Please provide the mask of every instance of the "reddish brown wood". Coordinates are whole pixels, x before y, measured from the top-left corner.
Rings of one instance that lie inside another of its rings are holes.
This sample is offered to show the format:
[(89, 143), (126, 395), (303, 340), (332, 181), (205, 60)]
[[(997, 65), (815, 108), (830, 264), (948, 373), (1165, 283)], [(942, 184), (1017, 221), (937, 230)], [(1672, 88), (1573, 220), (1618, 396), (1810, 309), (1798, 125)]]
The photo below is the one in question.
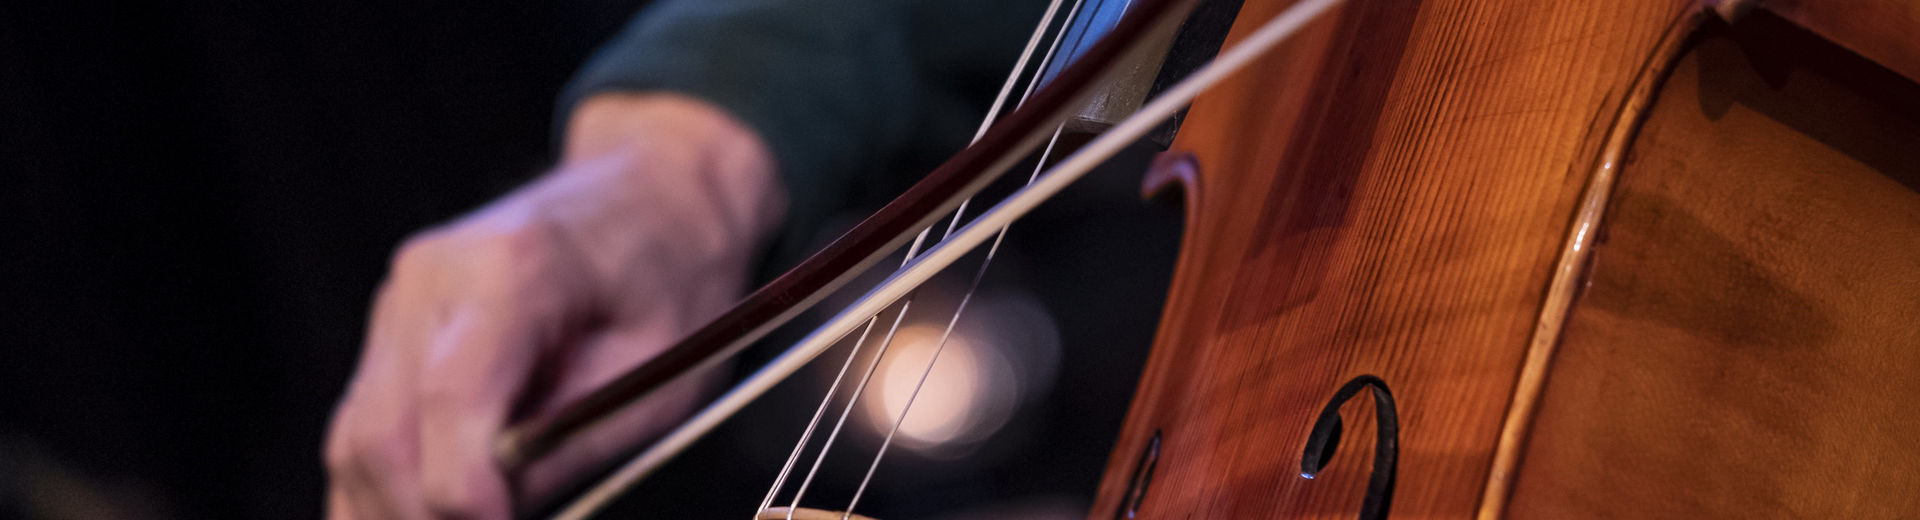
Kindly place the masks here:
[(1733, 28), (1707, 34), (1676, 67), (1626, 163), (1594, 257), (1589, 288), (1576, 305), (1549, 377), (1510, 506), (1514, 516), (1541, 518), (1911, 518), (1920, 512), (1920, 358), (1920, 141), (1920, 87), (1778, 18), (1758, 14)]
[[(1762, 11), (1729, 28), (1714, 21), (1694, 40), (1662, 38), (1669, 28), (1696, 28), (1704, 6), (1686, 1), (1394, 2), (1355, 1), (1242, 76), (1197, 101), (1174, 148), (1197, 163), (1186, 241), (1155, 347), (1090, 518), (1117, 518), (1149, 439), (1158, 439), (1154, 474), (1137, 518), (1352, 518), (1360, 509), (1373, 450), (1374, 409), (1361, 399), (1344, 409), (1345, 444), (1317, 479), (1302, 478), (1300, 457), (1316, 415), (1334, 390), (1359, 375), (1376, 374), (1393, 389), (1398, 412), (1399, 470), (1391, 511), (1395, 517), (1647, 518), (1908, 517), (1920, 509), (1920, 421), (1911, 404), (1920, 381), (1920, 160), (1920, 88), (1895, 72), (1920, 41), (1887, 39), (1902, 21), (1850, 21), (1802, 30), (1790, 1), (1784, 18)], [(1245, 31), (1289, 3), (1249, 1), (1235, 31)], [(1595, 248), (1579, 224), (1597, 222), (1607, 235)], [(1578, 299), (1564, 287), (1590, 273), (1592, 287)], [(1517, 456), (1495, 465), (1502, 436)], [(1575, 218), (1585, 198), (1604, 211)], [(1152, 183), (1181, 178), (1163, 164)], [(1655, 98), (1629, 98), (1636, 88), (1658, 89)], [(1519, 384), (1523, 375), (1544, 377), (1544, 387)]]
[[(1361, 505), (1372, 452), (1372, 405), (1357, 399), (1345, 409), (1346, 441), (1318, 479), (1301, 478), (1299, 458), (1315, 415), (1341, 383), (1361, 374), (1378, 374), (1393, 388), (1401, 421), (1399, 475), (1391, 512), (1398, 517), (1461, 517), (1474, 515), (1518, 369), (1570, 216), (1619, 97), (1667, 28), (1692, 5), (1682, 2), (1450, 2), (1356, 1), (1244, 74), (1196, 101), (1175, 147), (1198, 158), (1200, 195), (1157, 344), (1090, 518), (1112, 518), (1138, 451), (1157, 430), (1163, 436), (1161, 456), (1139, 515), (1148, 518), (1352, 518)], [(1238, 29), (1273, 15), (1287, 3), (1249, 1)]]

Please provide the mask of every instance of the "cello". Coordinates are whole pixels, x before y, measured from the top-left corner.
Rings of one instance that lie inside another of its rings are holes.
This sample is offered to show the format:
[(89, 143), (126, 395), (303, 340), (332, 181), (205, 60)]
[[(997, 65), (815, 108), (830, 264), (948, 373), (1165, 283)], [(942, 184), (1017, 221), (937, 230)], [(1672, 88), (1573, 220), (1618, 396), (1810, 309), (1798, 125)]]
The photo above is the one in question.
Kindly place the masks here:
[[(1383, 0), (1244, 1), (1219, 55), (1013, 194), (922, 251), (928, 233), (986, 183), (1044, 146), (1100, 86), (1156, 52), (1195, 2), (1138, 0), (1101, 40), (953, 159), (826, 249), (651, 361), (555, 415), (525, 419), (499, 440), (502, 465), (521, 465), (671, 379), (730, 356), (898, 247), (912, 259), (827, 323), (621, 467), (560, 514), (583, 518), (777, 381), (911, 292), (911, 287), (998, 232), (1114, 151), (1187, 109), (1169, 149), (1146, 175), (1144, 191), (1182, 190), (1187, 228), (1159, 332), (1088, 518), (1501, 517), (1905, 517), (1920, 512), (1920, 416), (1913, 413), (1920, 380), (1920, 178), (1920, 3), (1877, 0), (1426, 2)], [(770, 507), (779, 484), (755, 513), (763, 518), (849, 518), (847, 513)]]

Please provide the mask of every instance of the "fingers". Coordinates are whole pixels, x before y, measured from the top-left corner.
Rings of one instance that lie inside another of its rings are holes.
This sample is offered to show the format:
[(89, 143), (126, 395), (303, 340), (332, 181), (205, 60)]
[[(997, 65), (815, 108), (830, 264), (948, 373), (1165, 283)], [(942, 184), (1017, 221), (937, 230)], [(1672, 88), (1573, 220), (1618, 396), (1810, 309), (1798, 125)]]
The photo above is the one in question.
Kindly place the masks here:
[[(329, 514), (341, 518), (451, 518), (506, 519), (512, 512), (512, 495), (501, 470), (493, 464), (490, 447), (531, 373), (542, 344), (556, 343), (569, 308), (566, 296), (539, 292), (560, 286), (522, 260), (500, 253), (502, 247), (462, 247), (463, 255), (448, 255), (435, 243), (405, 248), (376, 304), (362, 362), (330, 432), (326, 452), (331, 481)], [(490, 249), (494, 254), (471, 254)]]
[[(738, 232), (732, 215), (698, 211), (705, 167), (681, 140), (665, 139), (648, 149), (676, 154), (626, 154), (621, 160), (561, 170), (447, 226), (412, 238), (395, 256), (386, 285), (380, 291), (360, 366), (330, 430), (325, 454), (330, 477), (328, 516), (335, 519), (506, 518), (513, 513), (515, 491), (527, 498), (525, 481), (547, 492), (687, 413), (708, 376), (690, 377), (641, 412), (614, 420), (611, 430), (532, 468), (533, 479), (507, 478), (492, 458), (493, 441), (517, 406), (542, 406), (576, 397), (644, 359), (737, 296), (759, 234)], [(575, 335), (590, 325), (617, 331), (606, 339), (582, 344)], [(546, 370), (537, 391), (528, 393), (535, 370)], [(777, 192), (771, 183), (749, 192)]]
[[(535, 414), (554, 413), (559, 407), (574, 402), (663, 351), (688, 330), (715, 317), (730, 305), (744, 283), (737, 277), (714, 275), (702, 277), (702, 283), (694, 291), (683, 291), (667, 305), (657, 301), (569, 345), (565, 356), (558, 365), (565, 376), (534, 409)], [(698, 409), (705, 396), (713, 394), (726, 372), (721, 366), (704, 371), (682, 375), (643, 400), (634, 403), (579, 434), (519, 472), (517, 497), (531, 504), (551, 497), (557, 492), (572, 486), (580, 475), (623, 461), (616, 458), (656, 439)]]
[[(705, 373), (685, 375), (661, 388), (653, 395), (629, 406), (574, 437), (519, 472), (517, 497), (529, 503), (546, 499), (575, 484), (575, 478), (607, 464), (621, 462), (618, 457), (641, 444), (656, 438), (690, 413), (723, 371), (711, 369)], [(679, 329), (662, 324), (659, 320), (646, 320), (641, 323), (598, 332), (573, 346), (563, 368), (567, 376), (543, 404), (545, 412), (574, 401), (656, 354), (674, 340)]]
[(341, 419), (342, 429), (340, 455), (329, 454), (332, 485), (348, 507), (337, 509), (356, 518), (426, 519), (430, 517), (423, 503), (419, 477), (419, 457), (414, 435), (418, 422), (411, 412), (396, 405), (396, 400), (355, 407)]
[(414, 395), (417, 356), (404, 347), (430, 327), (431, 321), (417, 316), (433, 309), (419, 302), (423, 295), (419, 283), (386, 283), (376, 301), (367, 342), (357, 373), (330, 426), (325, 455), (330, 477), (329, 514), (341, 518), (383, 519), (388, 518), (415, 519), (429, 518), (422, 504), (418, 476), (417, 420), (412, 400), (397, 397)]
[(512, 513), (511, 492), (503, 473), (492, 458), (492, 444), (525, 385), (536, 357), (539, 334), (530, 328), (539, 326), (471, 306), (456, 310), (432, 339), (420, 396), (421, 479), (428, 508), (440, 518), (505, 520)]
[(424, 345), (418, 400), (420, 411), (421, 480), (428, 509), (442, 518), (504, 519), (513, 513), (511, 487), (493, 456), (493, 443), (524, 394), (541, 358), (565, 343), (592, 305), (579, 261), (560, 256), (548, 228), (504, 217), (497, 220), (475, 219), (476, 241), (461, 245), (455, 260), (462, 282), (448, 314)]

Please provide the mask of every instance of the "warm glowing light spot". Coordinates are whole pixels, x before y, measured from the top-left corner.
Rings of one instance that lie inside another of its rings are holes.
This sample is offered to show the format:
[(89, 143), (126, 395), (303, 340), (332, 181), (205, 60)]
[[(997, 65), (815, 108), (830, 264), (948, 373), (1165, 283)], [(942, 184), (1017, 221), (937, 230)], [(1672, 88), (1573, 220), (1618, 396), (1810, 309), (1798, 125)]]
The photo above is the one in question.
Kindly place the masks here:
[(917, 397), (912, 396), (939, 344), (944, 327), (923, 324), (903, 327), (872, 381), (878, 398), (862, 400), (862, 409), (867, 422), (883, 436), (912, 398), (912, 406), (893, 441), (898, 446), (922, 452), (936, 452), (945, 445), (970, 443), (998, 428), (1009, 417), (1016, 390), (1009, 364), (992, 349), (956, 332), (948, 341)]

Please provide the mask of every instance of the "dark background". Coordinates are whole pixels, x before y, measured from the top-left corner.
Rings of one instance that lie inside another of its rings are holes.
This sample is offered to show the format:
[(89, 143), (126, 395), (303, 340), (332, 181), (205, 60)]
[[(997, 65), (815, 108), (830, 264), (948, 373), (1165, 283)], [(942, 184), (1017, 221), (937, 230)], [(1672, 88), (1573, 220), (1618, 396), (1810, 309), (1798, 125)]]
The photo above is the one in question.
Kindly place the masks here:
[[(552, 156), (550, 128), (554, 95), (578, 64), (638, 8), (637, 1), (487, 2), (269, 2), (7, 2), (0, 6), (0, 180), (0, 289), (6, 311), (0, 336), (0, 433), (12, 458), (47, 457), (116, 494), (126, 487), (147, 488), (177, 517), (274, 517), (319, 509), (322, 482), (319, 449), (326, 418), (356, 356), (366, 307), (390, 250), (404, 235), (476, 205), (539, 172)], [(23, 476), (14, 465), (0, 460), (0, 472)]]
[[(0, 517), (27, 517), (266, 518), (318, 516), (325, 483), (319, 453), (326, 420), (358, 353), (367, 306), (392, 247), (410, 232), (452, 217), (534, 176), (551, 161), (553, 98), (575, 67), (637, 9), (642, 1), (482, 2), (9, 2), (0, 10), (0, 311)], [(1071, 236), (1016, 232), (1006, 280), (1030, 286), (1060, 317), (1065, 357), (1061, 392), (1022, 416), (1029, 458), (1016, 469), (986, 472), (969, 487), (941, 481), (941, 506), (1037, 492), (1090, 493), (1138, 372), (1171, 261), (1178, 225), (1174, 210), (1111, 200), (1131, 200), (1137, 166), (1084, 196), (1054, 204), (1030, 229), (1068, 229)], [(725, 464), (711, 464), (707, 472), (650, 494), (711, 485)]]

